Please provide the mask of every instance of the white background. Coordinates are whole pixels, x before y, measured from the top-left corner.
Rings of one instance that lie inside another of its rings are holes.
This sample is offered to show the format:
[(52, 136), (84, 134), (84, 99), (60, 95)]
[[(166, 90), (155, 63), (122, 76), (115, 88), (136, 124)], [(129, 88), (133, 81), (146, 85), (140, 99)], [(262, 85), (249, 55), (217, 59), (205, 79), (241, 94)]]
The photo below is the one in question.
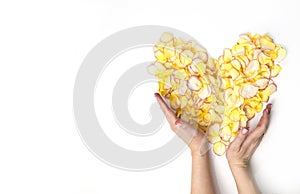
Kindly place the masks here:
[[(129, 27), (141, 25), (163, 25), (173, 27), (183, 31), (198, 39), (200, 43), (206, 47), (212, 56), (217, 57), (222, 53), (222, 49), (235, 43), (239, 34), (247, 31), (262, 33), (267, 32), (279, 43), (283, 44), (288, 49), (288, 56), (282, 65), (284, 69), (276, 80), (278, 84), (278, 93), (271, 98), (274, 104), (272, 122), (268, 132), (253, 158), (252, 171), (257, 182), (263, 193), (300, 193), (299, 141), (300, 133), (298, 122), (299, 98), (300, 68), (298, 63), (299, 57), (300, 33), (299, 22), (300, 14), (298, 1), (288, 0), (217, 1), (213, 0), (200, 1), (170, 1), (154, 0), (150, 1), (130, 0), (112, 0), (108, 1), (86, 0), (21, 1), (21, 0), (0, 1), (0, 153), (0, 193), (7, 194), (27, 193), (34, 194), (46, 193), (67, 194), (126, 193), (136, 194), (169, 193), (189, 193), (190, 185), (191, 158), (188, 150), (177, 159), (164, 167), (152, 171), (142, 172), (130, 172), (118, 170), (103, 163), (91, 154), (81, 140), (74, 122), (72, 106), (72, 95), (75, 78), (82, 61), (89, 51), (101, 40), (113, 33)], [(213, 157), (217, 183), (220, 193), (236, 193), (233, 180), (224, 157)], [(132, 112), (137, 111), (143, 115), (141, 108), (137, 110), (132, 102)], [(149, 107), (145, 107), (147, 113)]]

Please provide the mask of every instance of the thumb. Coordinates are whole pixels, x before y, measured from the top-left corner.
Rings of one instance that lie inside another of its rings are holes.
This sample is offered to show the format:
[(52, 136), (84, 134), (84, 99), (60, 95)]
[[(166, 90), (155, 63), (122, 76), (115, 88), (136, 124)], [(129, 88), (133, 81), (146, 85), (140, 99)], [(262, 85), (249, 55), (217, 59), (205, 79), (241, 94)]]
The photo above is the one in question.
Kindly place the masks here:
[(162, 98), (160, 94), (156, 93), (154, 95), (162, 110), (166, 118), (170, 124), (174, 124), (177, 118), (174, 112), (173, 112)]

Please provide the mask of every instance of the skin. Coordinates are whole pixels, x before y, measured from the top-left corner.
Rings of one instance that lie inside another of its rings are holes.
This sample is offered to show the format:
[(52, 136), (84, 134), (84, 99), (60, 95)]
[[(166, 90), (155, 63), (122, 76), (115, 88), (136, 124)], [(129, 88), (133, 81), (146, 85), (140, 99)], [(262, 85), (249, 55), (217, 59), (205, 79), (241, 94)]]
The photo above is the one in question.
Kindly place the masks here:
[[(159, 94), (155, 93), (154, 95), (158, 102), (171, 128), (182, 140), (186, 142), (190, 149), (192, 158), (192, 166), (191, 189), (191, 194), (214, 194), (215, 190), (213, 180), (211, 174), (209, 154), (206, 147), (207, 143), (204, 133), (181, 120), (175, 114), (168, 106)], [(239, 194), (256, 194), (260, 193), (251, 176), (248, 170), (249, 165), (249, 161), (262, 139), (267, 130), (269, 122), (272, 105), (268, 104), (256, 128), (250, 132), (248, 129), (242, 129), (238, 135), (230, 145), (227, 150), (226, 155), (227, 160), (236, 183), (237, 189)]]
[(256, 194), (261, 193), (255, 184), (249, 172), (249, 161), (252, 156), (262, 140), (263, 137), (267, 130), (269, 123), (270, 119), (270, 115), (272, 107), (272, 104), (268, 104), (266, 108), (263, 112), (263, 114), (259, 122), (254, 130), (250, 131), (247, 129), (242, 129), (240, 133), (230, 145), (226, 153), (227, 160), (236, 183), (237, 188), (239, 194)]
[(168, 106), (159, 94), (156, 93), (155, 96), (170, 125), (171, 129), (182, 139), (187, 143), (191, 151), (192, 161), (192, 168), (191, 189), (191, 193), (194, 194), (214, 194), (215, 191), (211, 174), (209, 158), (209, 152), (206, 152), (200, 155), (200, 148), (206, 145), (206, 140), (204, 134), (195, 128), (189, 125), (178, 118), (175, 114)]

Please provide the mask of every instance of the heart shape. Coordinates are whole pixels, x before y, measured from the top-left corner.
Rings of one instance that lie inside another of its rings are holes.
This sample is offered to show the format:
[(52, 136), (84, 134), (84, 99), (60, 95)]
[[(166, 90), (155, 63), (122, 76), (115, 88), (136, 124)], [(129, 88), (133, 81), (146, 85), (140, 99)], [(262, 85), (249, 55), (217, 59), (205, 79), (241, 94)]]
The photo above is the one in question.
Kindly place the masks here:
[(285, 58), (286, 54), (286, 50), (279, 45), (274, 43), (272, 39), (267, 34), (261, 35), (257, 34), (253, 35), (249, 33), (242, 34), (235, 45), (230, 49), (228, 48), (224, 49), (223, 54), (218, 59), (210, 58), (205, 48), (193, 40), (185, 41), (180, 38), (175, 38), (171, 32), (164, 32), (154, 47), (154, 54), (157, 60), (148, 67), (148, 72), (154, 75), (158, 78), (159, 93), (167, 99), (178, 117), (196, 127), (206, 133), (208, 139), (213, 145), (214, 152), (218, 155), (223, 155), (227, 147), (238, 133), (240, 129), (247, 126), (248, 121), (252, 119), (256, 114), (262, 110), (264, 102), (268, 102), (269, 98), (277, 89), (277, 87), (273, 80), (281, 71), (281, 66), (277, 64)]

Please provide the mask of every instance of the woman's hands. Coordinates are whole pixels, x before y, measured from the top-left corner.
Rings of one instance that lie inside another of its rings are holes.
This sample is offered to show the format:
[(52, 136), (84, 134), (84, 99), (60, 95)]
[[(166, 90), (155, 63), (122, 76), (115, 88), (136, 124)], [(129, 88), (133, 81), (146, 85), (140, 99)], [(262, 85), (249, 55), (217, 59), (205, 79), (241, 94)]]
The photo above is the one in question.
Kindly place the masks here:
[(190, 149), (192, 153), (193, 154), (200, 153), (200, 150), (201, 146), (206, 146), (206, 139), (204, 133), (203, 133), (196, 128), (192, 126), (178, 118), (175, 114), (168, 106), (162, 98), (158, 93), (154, 93), (155, 96), (171, 128), (182, 140), (186, 142)]
[(268, 104), (264, 111), (262, 116), (257, 126), (254, 130), (250, 131), (246, 128), (242, 129), (238, 135), (230, 145), (226, 153), (226, 156), (229, 164), (231, 168), (247, 168), (248, 166), (249, 161), (251, 157), (260, 143), (263, 137), (267, 130), (269, 122), (271, 109), (272, 108), (272, 104)]
[[(210, 170), (208, 153), (206, 148), (204, 154), (200, 154), (200, 151), (207, 146), (206, 135), (196, 128), (181, 120), (174, 113), (168, 106), (159, 94), (155, 92), (155, 96), (170, 125), (171, 129), (182, 139), (188, 144), (192, 154), (192, 178), (191, 193), (215, 193)], [(255, 194), (260, 193), (259, 190), (254, 183), (248, 171), (248, 165), (251, 157), (260, 143), (268, 127), (272, 105), (268, 104), (264, 111), (262, 116), (257, 126), (254, 130), (250, 131), (247, 129), (242, 129), (238, 135), (230, 145), (227, 150), (226, 155), (228, 162), (236, 183), (239, 194)]]

